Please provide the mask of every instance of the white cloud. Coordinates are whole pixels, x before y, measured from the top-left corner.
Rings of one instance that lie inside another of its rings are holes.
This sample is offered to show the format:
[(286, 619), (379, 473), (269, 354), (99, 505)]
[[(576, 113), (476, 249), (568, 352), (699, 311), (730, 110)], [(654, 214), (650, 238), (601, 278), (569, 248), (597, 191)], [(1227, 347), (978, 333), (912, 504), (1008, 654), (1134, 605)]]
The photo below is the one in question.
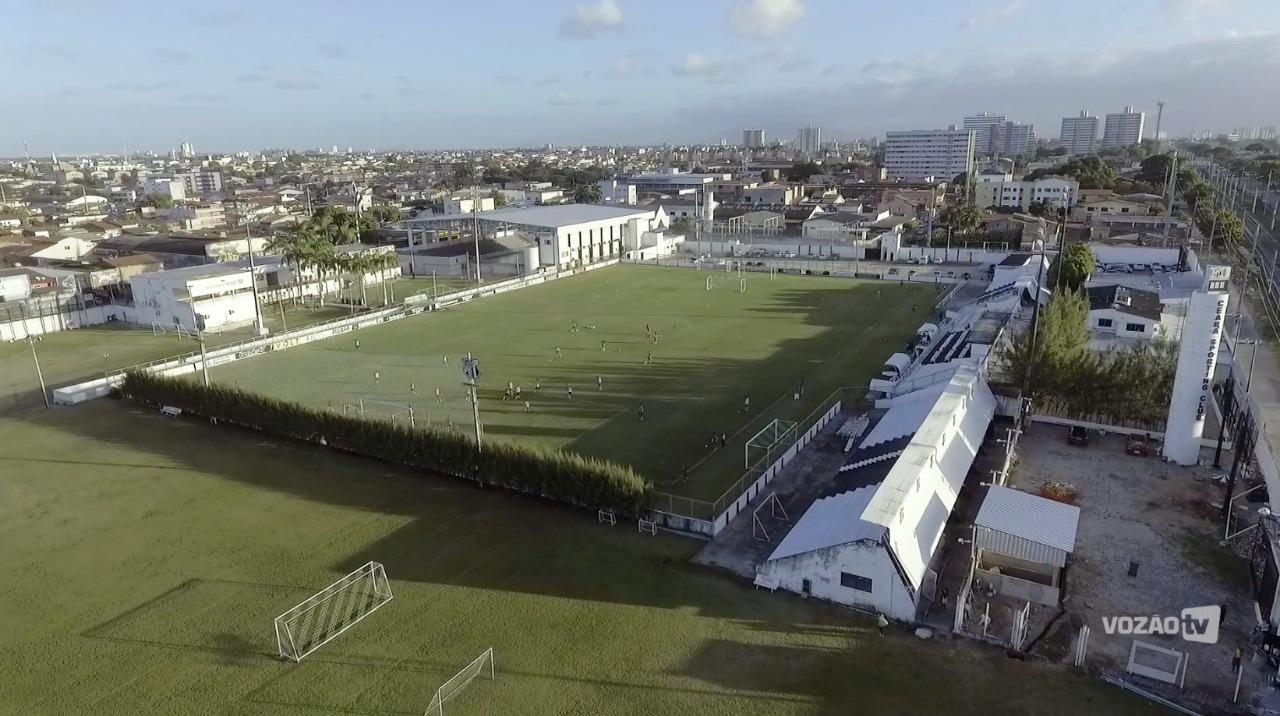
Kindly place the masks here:
[(633, 54), (627, 54), (615, 60), (607, 71), (607, 75), (612, 78), (627, 78), (640, 75), (646, 75), (651, 73), (652, 69), (640, 59), (639, 55)]
[(983, 26), (1009, 20), (1025, 6), (1025, 0), (1008, 0), (997, 6), (969, 15), (961, 21), (958, 29), (971, 31), (976, 30)]
[(802, 18), (804, 10), (801, 0), (741, 0), (730, 11), (728, 18), (729, 29), (734, 33), (743, 37), (754, 39), (774, 37), (783, 33)]
[(701, 78), (711, 81), (722, 81), (732, 77), (738, 66), (736, 62), (722, 58), (710, 57), (697, 53), (688, 53), (681, 63), (673, 68), (673, 73), (679, 76)]
[(1192, 22), (1207, 15), (1228, 11), (1228, 6), (1234, 4), (1234, 0), (1166, 0), (1169, 12), (1181, 22)]
[(571, 96), (564, 92), (558, 92), (549, 99), (549, 103), (553, 106), (575, 106), (581, 103), (577, 98)]
[(616, 0), (600, 0), (594, 4), (578, 4), (571, 15), (563, 20), (560, 29), (560, 35), (578, 38), (591, 38), (605, 32), (620, 29), (623, 23), (622, 14)]
[(794, 45), (785, 44), (753, 56), (752, 60), (756, 62), (769, 63), (775, 65), (776, 69), (782, 72), (797, 72), (809, 69), (813, 64), (808, 55)]

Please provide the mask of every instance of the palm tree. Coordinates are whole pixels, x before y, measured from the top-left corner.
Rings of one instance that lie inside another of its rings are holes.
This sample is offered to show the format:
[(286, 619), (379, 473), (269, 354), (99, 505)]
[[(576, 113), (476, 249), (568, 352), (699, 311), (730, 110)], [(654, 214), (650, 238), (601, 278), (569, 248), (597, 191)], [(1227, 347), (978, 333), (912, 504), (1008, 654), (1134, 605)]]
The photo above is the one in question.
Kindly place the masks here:
[(594, 184), (584, 184), (576, 189), (574, 193), (574, 199), (576, 203), (585, 204), (597, 204), (603, 202), (603, 196), (599, 187)]

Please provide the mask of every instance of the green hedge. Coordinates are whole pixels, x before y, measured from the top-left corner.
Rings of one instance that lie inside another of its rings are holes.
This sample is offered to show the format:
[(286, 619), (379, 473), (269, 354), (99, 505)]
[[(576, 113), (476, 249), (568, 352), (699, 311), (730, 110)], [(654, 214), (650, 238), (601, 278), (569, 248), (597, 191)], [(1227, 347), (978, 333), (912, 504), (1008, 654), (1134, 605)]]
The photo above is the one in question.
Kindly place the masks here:
[(477, 467), (482, 482), (591, 509), (609, 509), (634, 515), (645, 503), (652, 486), (629, 467), (576, 454), (497, 442), (485, 442), (483, 453), (476, 451), (473, 439), (464, 434), (400, 425), (388, 421), (343, 415), (329, 410), (320, 410), (233, 388), (214, 385), (207, 388), (197, 382), (142, 372), (129, 372), (120, 390), (125, 396), (156, 407), (173, 406), (202, 417), (211, 418), (284, 437), (315, 442), (362, 455), (460, 477), (471, 479)]

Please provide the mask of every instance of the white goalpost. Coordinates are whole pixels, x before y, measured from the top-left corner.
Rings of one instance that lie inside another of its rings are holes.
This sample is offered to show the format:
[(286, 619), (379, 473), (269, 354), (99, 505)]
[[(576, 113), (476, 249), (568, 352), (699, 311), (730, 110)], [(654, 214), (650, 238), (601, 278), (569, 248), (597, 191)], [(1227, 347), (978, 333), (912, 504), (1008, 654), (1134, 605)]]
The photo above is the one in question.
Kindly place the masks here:
[(158, 336), (174, 333), (180, 338), (193, 338), (192, 332), (178, 324), (167, 326), (159, 322), (152, 322), (153, 335)]
[(280, 658), (297, 662), (336, 637), (390, 601), (393, 597), (383, 564), (371, 561), (275, 618), (274, 624)]
[(443, 716), (443, 704), (458, 694), (474, 679), (487, 673), (489, 680), (494, 680), (495, 676), (493, 647), (490, 647), (474, 660), (436, 690), (425, 712), (426, 716), (434, 713), (438, 716)]
[(705, 286), (707, 291), (714, 290), (720, 288), (735, 288), (740, 293), (746, 291), (747, 281), (745, 277), (739, 278), (735, 283), (730, 279), (717, 282), (716, 277), (712, 275), (707, 275)]
[(777, 447), (787, 445), (795, 441), (797, 422), (775, 419), (748, 440), (744, 446), (744, 469), (751, 469), (753, 461), (757, 461), (764, 457), (766, 466)]
[(379, 418), (387, 420), (393, 423), (404, 423), (412, 427), (416, 427), (416, 414), (412, 404), (381, 400), (360, 398), (353, 402), (343, 402), (342, 414), (367, 418)]

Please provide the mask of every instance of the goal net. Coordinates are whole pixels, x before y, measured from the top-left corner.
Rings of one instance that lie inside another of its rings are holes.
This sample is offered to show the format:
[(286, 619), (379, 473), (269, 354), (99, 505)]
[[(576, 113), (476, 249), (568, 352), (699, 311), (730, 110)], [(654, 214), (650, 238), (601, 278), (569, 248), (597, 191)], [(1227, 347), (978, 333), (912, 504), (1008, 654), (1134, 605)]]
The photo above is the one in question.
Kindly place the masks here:
[(489, 647), (478, 657), (438, 688), (431, 700), (425, 713), (428, 715), (432, 714), (443, 715), (443, 705), (460, 692), (473, 680), (479, 676), (486, 675), (492, 681), (495, 677), (493, 648)]
[(390, 422), (416, 427), (416, 421), (414, 407), (408, 403), (371, 399), (359, 399), (353, 402), (347, 402), (342, 405), (343, 415), (386, 420)]
[(371, 561), (275, 618), (274, 623), (280, 657), (296, 662), (335, 638), (392, 599), (392, 592), (382, 564)]
[(747, 441), (744, 447), (744, 469), (749, 469), (756, 463), (763, 463), (767, 465), (776, 453), (779, 447), (784, 448), (795, 441), (797, 422), (775, 419)]
[(723, 276), (708, 275), (705, 280), (705, 287), (707, 291), (720, 290), (731, 290), (745, 293), (747, 284), (746, 278), (731, 275)]
[(153, 335), (157, 336), (166, 335), (176, 335), (180, 338), (193, 338), (193, 333), (179, 324), (167, 325), (157, 322), (152, 322)]

